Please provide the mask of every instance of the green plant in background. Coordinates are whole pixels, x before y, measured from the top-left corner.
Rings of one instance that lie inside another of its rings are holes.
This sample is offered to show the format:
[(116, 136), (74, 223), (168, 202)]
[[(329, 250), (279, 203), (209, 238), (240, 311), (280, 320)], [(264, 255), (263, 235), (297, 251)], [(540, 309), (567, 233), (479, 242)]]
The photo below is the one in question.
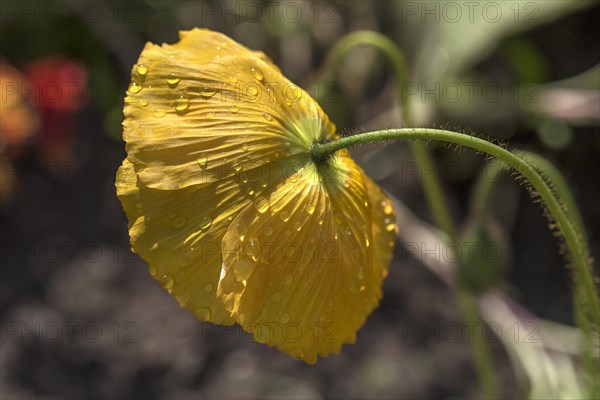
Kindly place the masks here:
[[(313, 147), (313, 156), (320, 160), (325, 160), (340, 149), (378, 141), (409, 140), (415, 161), (425, 170), (433, 164), (423, 141), (442, 141), (470, 148), (495, 158), (488, 166), (495, 176), (481, 176), (473, 196), (470, 227), (459, 239), (438, 182), (425, 174), (420, 175), (424, 191), (434, 219), (441, 230), (446, 233), (448, 242), (461, 246), (470, 241), (486, 242), (491, 240), (486, 221), (493, 185), (501, 171), (508, 167), (513, 169), (519, 179), (523, 178), (530, 184), (528, 188), (533, 198), (540, 197), (553, 229), (557, 228), (569, 251), (569, 262), (574, 265), (573, 279), (575, 295), (574, 301), (576, 320), (586, 339), (582, 341), (582, 358), (586, 373), (585, 384), (589, 395), (598, 397), (600, 388), (595, 378), (598, 373), (598, 356), (595, 352), (594, 345), (600, 331), (600, 304), (594, 281), (593, 270), (582, 220), (573, 197), (560, 172), (549, 162), (535, 153), (519, 151), (512, 152), (481, 138), (453, 131), (419, 128), (389, 129), (358, 134), (327, 143), (316, 143)], [(473, 256), (458, 261), (456, 293), (466, 322), (479, 322), (476, 293), (493, 287), (502, 275), (502, 260), (491, 265), (484, 257)], [(324, 80), (332, 79), (344, 56), (353, 48), (360, 45), (370, 45), (381, 51), (391, 63), (400, 98), (404, 98), (400, 85), (408, 80), (408, 69), (402, 52), (389, 38), (374, 32), (362, 31), (349, 34), (339, 41), (330, 54)], [(493, 364), (488, 347), (480, 332), (473, 337), (472, 347), (475, 364), (482, 387), (488, 398), (497, 398), (500, 393), (493, 371)], [(403, 103), (403, 122), (409, 126), (413, 124), (410, 102)]]

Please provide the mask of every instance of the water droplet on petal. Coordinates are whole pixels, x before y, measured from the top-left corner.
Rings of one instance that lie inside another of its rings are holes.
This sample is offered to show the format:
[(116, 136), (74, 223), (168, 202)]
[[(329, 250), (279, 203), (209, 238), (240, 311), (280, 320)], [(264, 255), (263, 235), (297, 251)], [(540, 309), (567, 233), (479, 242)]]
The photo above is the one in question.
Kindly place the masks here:
[(167, 289), (167, 290), (172, 288), (174, 284), (173, 276), (165, 274), (167, 275), (163, 275), (161, 281), (164, 288)]
[(151, 247), (150, 250), (154, 251), (158, 249), (159, 246), (158, 243), (154, 243)]
[(259, 80), (257, 81), (262, 81), (264, 77), (261, 70), (259, 68), (255, 67), (251, 69), (251, 72), (255, 79)]
[(385, 214), (389, 215), (393, 213), (393, 207), (391, 203), (385, 200), (381, 200), (381, 205)]
[(129, 94), (135, 94), (141, 91), (143, 86), (136, 82), (131, 82), (127, 90)]
[(313, 214), (315, 210), (315, 206), (313, 205), (309, 205), (307, 208), (307, 212), (310, 216), (311, 215)]
[(268, 226), (264, 228), (264, 232), (265, 236), (270, 236), (272, 235), (274, 231), (272, 227)]
[(252, 86), (251, 85), (248, 89), (248, 93), (252, 96), (257, 96), (258, 92), (258, 89), (256, 87)]
[(290, 320), (290, 315), (287, 313), (283, 313), (280, 318), (280, 322), (284, 323), (288, 323)]
[(247, 152), (249, 149), (248, 145), (246, 144), (245, 143), (242, 147), (242, 150), (245, 152)]
[(137, 67), (137, 71), (140, 76), (145, 76), (148, 72), (148, 67), (142, 64), (139, 64)]
[(294, 229), (299, 232), (302, 228), (302, 224), (298, 222), (297, 221), (294, 225)]
[(359, 265), (357, 269), (357, 275), (358, 279), (363, 279), (364, 277), (364, 267), (361, 265)]
[(238, 80), (237, 77), (233, 76), (232, 75), (229, 79), (231, 83), (235, 83), (233, 84), (237, 83)]
[(335, 213), (334, 217), (335, 221), (338, 225), (343, 223), (343, 218), (341, 214), (339, 213)]
[(204, 292), (209, 293), (211, 293), (213, 291), (214, 287), (211, 283), (209, 283), (204, 286)]
[(304, 357), (304, 352), (300, 349), (294, 349), (291, 354), (291, 355), (294, 359), (299, 361), (303, 359)]
[(250, 263), (244, 260), (241, 259), (234, 262), (233, 270), (236, 278), (239, 281), (246, 281), (250, 276), (252, 271), (252, 267)]
[(264, 112), (266, 113), (263, 113), (263, 117), (266, 119), (264, 120), (271, 121), (273, 120), (272, 116), (268, 113)]
[(204, 307), (196, 310), (194, 313), (197, 317), (198, 318), (203, 321), (208, 321), (211, 317), (211, 312), (208, 308), (204, 308)]
[(202, 169), (205, 169), (207, 166), (208, 158), (205, 156), (198, 158), (197, 161), (199, 165)]
[(281, 293), (279, 292), (275, 292), (272, 296), (272, 301), (274, 302), (278, 302), (281, 298)]
[(189, 99), (186, 98), (182, 96), (180, 98), (175, 101), (175, 105), (174, 107), (176, 111), (183, 111), (189, 108)]
[(146, 99), (140, 99), (139, 102), (140, 105), (144, 107), (148, 105), (148, 100)]
[(386, 231), (390, 232), (395, 230), (396, 229), (396, 225), (392, 223), (387, 225), (386, 226)]
[(216, 93), (216, 89), (211, 87), (206, 86), (205, 85), (201, 91), (200, 90), (200, 95), (206, 98), (209, 98), (215, 95)]
[(239, 112), (240, 108), (237, 106), (231, 106), (228, 108), (230, 112), (235, 113)]
[(241, 171), (242, 167), (241, 163), (239, 161), (235, 160), (232, 164), (233, 169), (237, 172)]
[(177, 217), (172, 220), (172, 224), (174, 228), (181, 228), (185, 225), (187, 221), (185, 217)]
[(199, 223), (199, 227), (203, 230), (204, 230), (208, 229), (211, 226), (212, 222), (212, 218), (209, 216), (204, 216), (200, 219)]
[(148, 270), (151, 276), (155, 277), (157, 274), (157, 268), (154, 266), (150, 266), (149, 265)]
[(165, 116), (166, 114), (166, 112), (165, 111), (160, 109), (156, 109), (153, 114), (153, 116), (157, 118), (161, 118)]
[(167, 79), (167, 83), (169, 87), (173, 88), (176, 87), (180, 80), (175, 74), (176, 73), (170, 73)]
[(244, 247), (245, 253), (248, 258), (255, 262), (258, 260), (259, 252), (259, 244), (257, 240), (253, 239), (251, 239)]
[(279, 215), (281, 220), (285, 222), (287, 222), (289, 219), (290, 218), (289, 213), (285, 212), (287, 211), (282, 211)]
[(262, 197), (258, 197), (255, 201), (255, 207), (258, 212), (262, 214), (266, 212), (269, 208), (269, 202), (266, 198), (261, 196)]

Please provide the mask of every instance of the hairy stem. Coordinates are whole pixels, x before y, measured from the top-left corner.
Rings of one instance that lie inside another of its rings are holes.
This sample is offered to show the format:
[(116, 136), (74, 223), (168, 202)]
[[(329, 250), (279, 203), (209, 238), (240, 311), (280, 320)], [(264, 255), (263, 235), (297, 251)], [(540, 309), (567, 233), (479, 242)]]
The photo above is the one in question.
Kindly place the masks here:
[(556, 223), (562, 235), (576, 269), (577, 278), (574, 283), (582, 290), (577, 290), (582, 311), (587, 319), (592, 323), (592, 330), (598, 333), (600, 325), (600, 303), (594, 282), (592, 270), (585, 247), (581, 245), (579, 235), (570, 222), (569, 217), (542, 176), (538, 173), (536, 169), (519, 156), (501, 147), (482, 139), (473, 136), (445, 130), (421, 128), (408, 128), (404, 129), (392, 129), (369, 132), (343, 138), (330, 142), (321, 144), (315, 143), (312, 149), (314, 160), (325, 160), (333, 155), (338, 150), (356, 145), (378, 141), (406, 139), (433, 140), (452, 143), (478, 150), (501, 160), (520, 174), (530, 182), (543, 201), (549, 213)]

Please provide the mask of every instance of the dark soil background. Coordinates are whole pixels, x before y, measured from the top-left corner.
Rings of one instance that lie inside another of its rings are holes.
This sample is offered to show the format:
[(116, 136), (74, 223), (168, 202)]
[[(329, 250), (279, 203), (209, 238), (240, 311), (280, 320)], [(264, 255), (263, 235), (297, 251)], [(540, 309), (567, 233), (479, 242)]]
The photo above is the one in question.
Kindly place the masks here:
[[(264, 50), (294, 82), (314, 90), (329, 50), (347, 32), (366, 28), (386, 34), (405, 51), (417, 83), (479, 82), (496, 84), (508, 93), (526, 85), (536, 89), (535, 108), (513, 101), (493, 102), (477, 99), (467, 104), (429, 96), (415, 106), (422, 126), (456, 126), (482, 132), (515, 148), (525, 148), (542, 154), (560, 168), (571, 186), (584, 219), (594, 257), (600, 256), (600, 144), (598, 91), (600, 50), (599, 5), (560, 6), (545, 14), (543, 1), (518, 3), (522, 14), (508, 22), (472, 24), (466, 14), (451, 23), (438, 2), (372, 1), (251, 3), (263, 14), (259, 19), (244, 2), (91, 1), (5, 1), (1, 8), (2, 111), (0, 245), (0, 310), (1, 314), (0, 397), (4, 399), (54, 398), (58, 399), (267, 398), (353, 398), (428, 399), (481, 398), (467, 335), (449, 339), (444, 328), (463, 321), (452, 289), (399, 242), (381, 303), (358, 334), (357, 343), (311, 367), (256, 342), (240, 329), (202, 323), (184, 309), (149, 275), (144, 262), (130, 252), (126, 218), (115, 195), (114, 177), (126, 151), (120, 138), (123, 100), (131, 69), (145, 42), (175, 42), (177, 30), (199, 26), (219, 30), (252, 48)], [(506, 177), (501, 180), (493, 198), (492, 219), (502, 229), (496, 243), (502, 246), (506, 271), (495, 287), (541, 319), (572, 327), (572, 292), (566, 262), (541, 210), (518, 183)], [(317, 97), (342, 132), (374, 127), (401, 125), (390, 67), (376, 52), (361, 47), (347, 57), (336, 82), (322, 82)], [(402, 173), (411, 157), (405, 144), (361, 148), (354, 153), (369, 174), (424, 221), (432, 222), (416, 177)], [(464, 227), (473, 185), (485, 160), (478, 154), (431, 145), (438, 173), (458, 225)], [(525, 398), (530, 383), (499, 340), (489, 340), (503, 398)], [(586, 115), (548, 114), (536, 108), (546, 104), (546, 91), (557, 87), (594, 94)], [(452, 46), (432, 33), (443, 25), (464, 32), (463, 41), (488, 35), (484, 50), (457, 70)], [(53, 83), (64, 89), (76, 82), (73, 99), (46, 98)], [(14, 89), (30, 116), (22, 120), (8, 104)], [(571, 85), (560, 82), (596, 67), (591, 78)], [(411, 13), (430, 6), (441, 20)], [(445, 64), (438, 74), (423, 71)], [(524, 20), (526, 13), (534, 11), (535, 21)], [(423, 48), (435, 49), (429, 60)], [(37, 120), (30, 130), (24, 126)]]

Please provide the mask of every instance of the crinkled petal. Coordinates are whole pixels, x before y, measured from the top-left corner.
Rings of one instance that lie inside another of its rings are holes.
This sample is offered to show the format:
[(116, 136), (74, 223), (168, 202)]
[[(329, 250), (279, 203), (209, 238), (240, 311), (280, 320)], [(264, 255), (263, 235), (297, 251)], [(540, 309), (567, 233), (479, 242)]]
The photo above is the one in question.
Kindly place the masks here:
[[(124, 138), (127, 143), (128, 158), (146, 187), (169, 190), (223, 180), (229, 173), (245, 169), (253, 169), (280, 158), (302, 152), (316, 139), (331, 137), (335, 129), (316, 102), (305, 92), (285, 78), (261, 52), (251, 51), (222, 34), (207, 30), (196, 29), (180, 33), (181, 40), (175, 44), (146, 45), (132, 71), (132, 79), (125, 102)], [(314, 129), (300, 131), (296, 122), (307, 120)]]
[(218, 294), (226, 308), (244, 329), (254, 334), (256, 340), (266, 343), (308, 363), (316, 363), (317, 357), (339, 352), (343, 343), (355, 343), (356, 333), (381, 297), (381, 285), (389, 264), (393, 248), (389, 246), (390, 235), (374, 234), (373, 219), (383, 217), (381, 202), (386, 197), (378, 190), (369, 193), (372, 183), (365, 180), (362, 171), (343, 153), (326, 166), (310, 165), (272, 192), (266, 193), (258, 205), (246, 208), (233, 222), (223, 240), (222, 249), (224, 263), (218, 290)]

